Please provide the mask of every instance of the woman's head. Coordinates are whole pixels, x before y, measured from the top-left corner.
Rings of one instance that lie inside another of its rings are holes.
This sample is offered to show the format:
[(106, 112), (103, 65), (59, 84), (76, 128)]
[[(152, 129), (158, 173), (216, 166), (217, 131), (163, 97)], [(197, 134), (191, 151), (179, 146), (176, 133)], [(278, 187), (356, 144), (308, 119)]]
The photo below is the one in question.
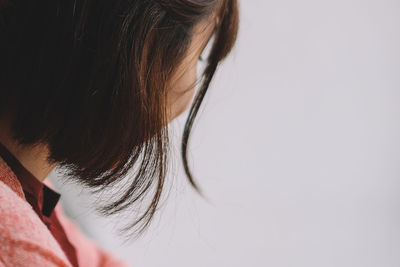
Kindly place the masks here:
[[(56, 163), (65, 171), (65, 176), (97, 191), (109, 188), (125, 177), (127, 186), (111, 200), (105, 200), (99, 210), (106, 214), (113, 214), (142, 199), (155, 183), (156, 189), (151, 204), (141, 217), (126, 229), (130, 228), (144, 221), (139, 233), (145, 229), (152, 217), (160, 197), (167, 168), (168, 156), (168, 122), (184, 111), (192, 103), (185, 126), (182, 143), (182, 157), (186, 173), (192, 185), (197, 189), (188, 167), (186, 153), (189, 136), (194, 119), (218, 65), (229, 53), (235, 42), (238, 24), (237, 0), (121, 0), (105, 1), (83, 0), (68, 1), (54, 0), (36, 2), (21, 0), (8, 0), (0, 4), (0, 117), (10, 113), (13, 138), (23, 145), (45, 144), (49, 150), (49, 162)], [(213, 41), (198, 91), (195, 97), (193, 87), (197, 81), (196, 72), (197, 59), (211, 36)], [(135, 166), (135, 172), (127, 177), (127, 172)]]

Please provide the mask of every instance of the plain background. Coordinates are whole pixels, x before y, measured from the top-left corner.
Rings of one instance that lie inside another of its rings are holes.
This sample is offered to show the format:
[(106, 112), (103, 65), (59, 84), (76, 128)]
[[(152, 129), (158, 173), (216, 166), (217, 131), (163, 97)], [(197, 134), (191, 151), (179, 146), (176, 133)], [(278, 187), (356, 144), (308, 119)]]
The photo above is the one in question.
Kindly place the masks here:
[[(211, 201), (205, 201), (190, 188), (181, 168), (179, 149), (179, 134), (183, 127), (187, 111), (171, 124), (176, 130), (174, 173), (169, 176), (166, 188), (169, 193), (152, 225), (142, 238), (129, 245), (123, 245), (113, 230), (112, 220), (103, 219), (92, 212), (93, 198), (75, 186), (57, 184), (65, 210), (82, 228), (84, 232), (108, 250), (138, 267), (161, 267), (165, 266), (186, 267), (273, 267), (293, 266), (316, 267), (334, 266), (349, 267), (400, 267), (400, 89), (400, 0), (337, 0), (333, 1), (309, 0), (282, 0), (278, 1), (248, 0), (240, 2), (241, 24), (237, 46), (231, 56), (221, 67), (208, 93), (195, 125), (191, 141), (189, 158), (194, 174)], [(55, 181), (62, 179), (53, 172), (51, 179)]]

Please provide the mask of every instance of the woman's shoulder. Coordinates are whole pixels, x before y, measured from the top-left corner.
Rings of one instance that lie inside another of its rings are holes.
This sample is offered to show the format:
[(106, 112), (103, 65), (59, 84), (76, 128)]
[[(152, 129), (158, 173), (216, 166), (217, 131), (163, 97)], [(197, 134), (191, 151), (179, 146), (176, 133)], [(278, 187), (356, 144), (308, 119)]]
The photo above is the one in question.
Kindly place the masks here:
[[(30, 266), (47, 266), (52, 267), (71, 266), (67, 258), (56, 240), (46, 226), (37, 215), (30, 204), (26, 200), (22, 189), (15, 174), (0, 157), (0, 263), (0, 267), (4, 266), (26, 266), (28, 261)], [(54, 211), (69, 239), (76, 249), (78, 257), (79, 265), (87, 267), (94, 266), (126, 267), (130, 265), (120, 260), (100, 247), (92, 240), (86, 237), (75, 224), (64, 215), (60, 203), (55, 206)], [(52, 188), (50, 181), (46, 180), (44, 184)]]
[(0, 262), (8, 266), (24, 266), (28, 261), (34, 266), (71, 266), (58, 244), (51, 234), (47, 227), (43, 224), (30, 205), (6, 184), (0, 180), (0, 244)]

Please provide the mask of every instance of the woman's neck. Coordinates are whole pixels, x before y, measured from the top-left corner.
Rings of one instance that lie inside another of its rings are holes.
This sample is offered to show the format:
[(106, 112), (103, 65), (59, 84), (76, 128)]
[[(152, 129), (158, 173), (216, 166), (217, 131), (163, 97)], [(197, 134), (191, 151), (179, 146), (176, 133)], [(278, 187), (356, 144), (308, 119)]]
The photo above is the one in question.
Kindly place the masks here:
[(43, 182), (54, 168), (55, 168), (57, 164), (50, 165), (47, 160), (47, 156), (49, 153), (47, 146), (43, 145), (37, 145), (33, 147), (26, 148), (22, 148), (11, 138), (10, 129), (10, 125), (9, 121), (0, 118), (0, 141), (28, 171), (32, 173), (39, 181)]

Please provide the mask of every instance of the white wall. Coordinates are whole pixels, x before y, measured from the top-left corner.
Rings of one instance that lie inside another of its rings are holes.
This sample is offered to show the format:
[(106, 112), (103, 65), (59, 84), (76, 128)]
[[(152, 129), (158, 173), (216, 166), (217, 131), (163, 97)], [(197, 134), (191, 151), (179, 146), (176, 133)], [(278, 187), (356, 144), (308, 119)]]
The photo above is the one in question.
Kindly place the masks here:
[[(190, 157), (194, 172), (212, 202), (208, 203), (197, 196), (189, 186), (180, 168), (179, 149), (175, 149), (176, 176), (168, 177), (174, 183), (162, 210), (145, 236), (131, 245), (124, 245), (113, 234), (111, 221), (98, 218), (85, 207), (91, 205), (86, 195), (77, 196), (78, 192), (74, 186), (65, 186), (61, 189), (66, 210), (82, 225), (83, 230), (107, 248), (136, 266), (246, 267), (289, 266), (319, 267), (324, 266), (359, 267), (379, 267), (400, 266), (400, 23), (400, 0), (338, 0), (332, 1), (310, 0), (301, 1), (291, 0), (269, 1), (249, 0), (241, 2), (241, 28), (237, 48), (218, 73), (195, 126)], [(186, 113), (173, 123), (177, 130), (182, 129)]]

